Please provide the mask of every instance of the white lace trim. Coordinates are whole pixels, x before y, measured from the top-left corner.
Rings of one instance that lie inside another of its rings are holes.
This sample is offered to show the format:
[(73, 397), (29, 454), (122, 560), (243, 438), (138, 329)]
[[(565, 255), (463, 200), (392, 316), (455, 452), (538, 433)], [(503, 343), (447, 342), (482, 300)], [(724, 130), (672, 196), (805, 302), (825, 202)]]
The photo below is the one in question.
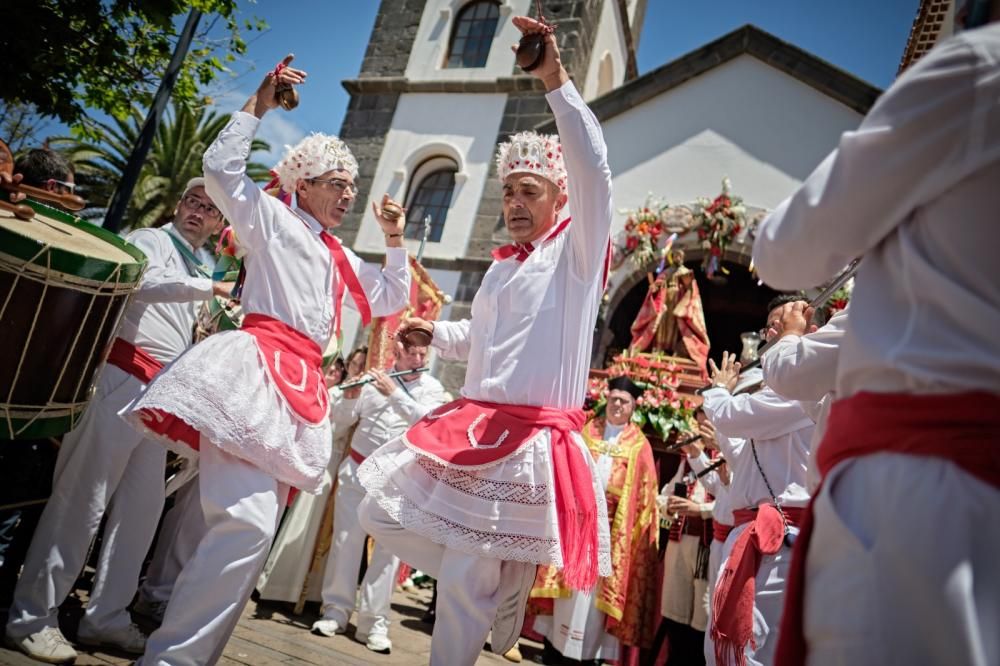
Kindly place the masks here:
[(142, 422), (138, 412), (143, 409), (158, 409), (182, 419), (218, 448), (250, 463), (282, 482), (307, 492), (317, 492), (330, 457), (331, 427), (328, 421), (313, 425), (302, 420), (285, 402), (267, 372), (267, 367), (252, 336), (238, 330), (215, 334), (191, 348), (160, 372), (139, 398), (121, 411), (121, 415), (135, 427), (165, 444), (172, 450), (188, 458), (197, 458), (197, 452), (149, 431)]
[[(516, 449), (498, 459), (477, 465), (457, 465), (422, 449), (408, 440), (406, 433), (400, 436), (402, 443), (419, 457), (428, 458), (445, 467), (467, 470), (485, 470), (506, 462), (510, 459), (523, 453), (526, 448), (536, 445), (540, 440), (548, 438), (548, 428), (540, 430), (537, 434), (521, 443)], [(505, 431), (504, 438), (507, 436)]]

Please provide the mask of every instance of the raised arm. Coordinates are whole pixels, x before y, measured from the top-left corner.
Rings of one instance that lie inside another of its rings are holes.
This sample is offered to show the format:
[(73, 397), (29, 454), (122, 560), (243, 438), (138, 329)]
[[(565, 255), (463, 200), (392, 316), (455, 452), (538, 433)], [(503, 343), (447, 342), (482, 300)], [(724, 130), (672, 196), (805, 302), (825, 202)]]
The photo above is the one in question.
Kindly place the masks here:
[[(543, 59), (531, 73), (542, 81), (547, 92), (546, 98), (555, 117), (567, 173), (569, 206), (573, 221), (568, 231), (574, 273), (578, 279), (588, 282), (601, 277), (608, 248), (612, 216), (611, 174), (607, 161), (607, 149), (599, 122), (585, 103), (563, 67), (554, 33), (550, 32), (545, 37), (545, 54)], [(545, 32), (545, 26), (532, 19), (518, 15), (512, 21), (523, 34)]]
[(752, 255), (760, 277), (773, 288), (785, 290), (814, 287), (831, 278), (854, 258), (867, 254), (923, 204), (938, 197), (954, 184), (1000, 157), (1000, 132), (990, 131), (1000, 119), (995, 102), (1000, 92), (997, 64), (978, 52), (969, 41), (971, 35), (960, 35), (939, 45), (895, 82), (881, 97), (856, 130), (843, 133), (838, 148), (823, 161), (798, 190), (761, 223)]
[[(364, 262), (348, 248), (343, 249), (357, 275), (370, 305), (373, 317), (392, 315), (404, 309), (409, 301), (411, 278), (407, 258), (406, 248), (386, 247), (385, 265), (380, 267)], [(353, 299), (347, 296), (346, 301), (351, 308), (355, 306)]]
[(786, 400), (768, 388), (753, 394), (732, 395), (724, 388), (712, 388), (703, 393), (705, 413), (719, 432), (726, 436), (757, 439), (772, 439), (814, 425), (812, 421), (798, 402)]
[(147, 303), (180, 303), (206, 300), (213, 295), (213, 281), (208, 278), (197, 277), (166, 270), (166, 262), (172, 250), (172, 244), (163, 231), (151, 229), (140, 229), (129, 235), (128, 240), (142, 250), (148, 259), (148, 266), (143, 275), (135, 295), (137, 301)]
[(836, 314), (827, 324), (812, 333), (802, 335), (793, 333), (782, 337), (762, 356), (761, 365), (766, 384), (780, 395), (793, 400), (818, 401), (834, 387), (840, 347), (848, 317), (846, 310)]

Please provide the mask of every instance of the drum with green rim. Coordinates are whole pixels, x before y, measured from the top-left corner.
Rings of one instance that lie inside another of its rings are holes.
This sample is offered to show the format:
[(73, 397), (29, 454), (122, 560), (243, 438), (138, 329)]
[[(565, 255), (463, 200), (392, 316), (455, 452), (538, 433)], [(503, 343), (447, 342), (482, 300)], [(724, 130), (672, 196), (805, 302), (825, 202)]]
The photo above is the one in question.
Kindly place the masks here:
[(11, 213), (0, 209), (0, 396), (0, 439), (31, 439), (55, 436), (71, 430), (88, 403), (97, 369), (103, 361), (126, 306), (147, 264), (144, 253), (114, 234), (61, 211), (32, 201), (26, 202), (37, 212), (32, 220), (20, 220)]

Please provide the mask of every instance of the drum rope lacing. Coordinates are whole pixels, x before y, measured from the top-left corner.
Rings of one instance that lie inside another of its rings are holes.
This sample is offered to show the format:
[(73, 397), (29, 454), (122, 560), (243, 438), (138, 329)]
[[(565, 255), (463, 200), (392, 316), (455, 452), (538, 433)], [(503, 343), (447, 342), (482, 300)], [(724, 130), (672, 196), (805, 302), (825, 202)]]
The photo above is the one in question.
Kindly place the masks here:
[[(78, 411), (82, 411), (88, 401), (68, 403), (54, 402), (55, 394), (62, 382), (70, 358), (78, 345), (83, 330), (82, 326), (77, 329), (58, 377), (44, 406), (11, 404), (27, 353), (29, 344), (23, 347), (5, 403), (0, 404), (10, 438), (23, 432), (40, 418), (68, 415), (72, 417)], [(46, 244), (26, 263), (22, 263), (10, 270), (15, 276), (0, 312), (1, 321), (21, 277), (43, 283), (42, 292), (26, 340), (32, 339), (49, 285), (66, 288), (65, 283), (51, 278), (60, 274), (51, 270), (51, 244)], [(116, 294), (108, 291), (108, 285), (117, 286), (123, 266), (119, 263), (97, 289), (68, 287), (92, 295), (83, 318), (83, 322), (89, 317), (98, 296), (111, 296)], [(13, 416), (18, 408), (38, 411), (15, 432), (13, 423)], [(45, 253), (45, 270), (41, 279), (25, 271), (24, 267), (37, 261)], [(109, 299), (97, 331), (103, 330), (113, 302)], [(117, 330), (120, 320), (132, 299), (131, 294), (119, 311), (113, 330)], [(72, 394), (77, 396), (87, 373), (82, 373)], [(92, 358), (100, 337), (95, 335), (87, 358)], [(5, 268), (11, 262), (0, 260), (0, 268)]]

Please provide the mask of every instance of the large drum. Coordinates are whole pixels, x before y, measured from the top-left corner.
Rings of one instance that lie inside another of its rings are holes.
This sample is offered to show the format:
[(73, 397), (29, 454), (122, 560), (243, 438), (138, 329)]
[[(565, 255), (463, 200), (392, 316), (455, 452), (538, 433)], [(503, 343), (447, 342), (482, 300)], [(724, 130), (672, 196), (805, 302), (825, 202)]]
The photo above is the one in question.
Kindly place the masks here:
[(71, 430), (87, 405), (96, 371), (105, 357), (131, 293), (135, 290), (147, 262), (143, 253), (114, 234), (58, 210), (30, 201), (37, 214), (30, 220), (19, 219), (6, 210), (0, 210), (0, 408), (0, 439), (29, 439), (55, 436)]

